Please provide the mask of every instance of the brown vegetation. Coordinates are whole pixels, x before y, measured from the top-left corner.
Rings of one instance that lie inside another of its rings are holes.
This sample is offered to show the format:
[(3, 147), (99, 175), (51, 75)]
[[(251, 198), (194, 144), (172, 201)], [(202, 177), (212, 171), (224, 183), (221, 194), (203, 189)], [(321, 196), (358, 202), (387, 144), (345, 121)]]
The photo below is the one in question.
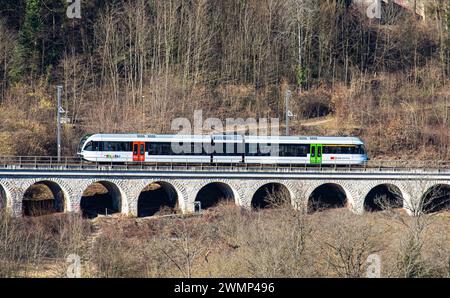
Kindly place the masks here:
[[(358, 135), (366, 141), (372, 158), (448, 159), (449, 153), (448, 120), (449, 68), (448, 1), (428, 1), (424, 22), (388, 7), (381, 23), (367, 18), (344, 1), (289, 0), (209, 1), (142, 1), (84, 2), (82, 20), (68, 20), (59, 16), (65, 12), (59, 1), (53, 1), (19, 0), (16, 5), (21, 14), (10, 14), (12, 3), (3, 4), (10, 10), (1, 11), (0, 36), (0, 155), (55, 155), (55, 84), (64, 85), (63, 105), (72, 120), (63, 129), (63, 155), (74, 155), (78, 141), (84, 133), (107, 132), (141, 132), (154, 133), (171, 132), (170, 121), (177, 117), (192, 118), (194, 109), (202, 109), (204, 118), (213, 116), (221, 119), (243, 117), (283, 117), (284, 93), (287, 88), (294, 91), (291, 101), (293, 115), (291, 134)], [(334, 121), (321, 125), (301, 125), (304, 121), (327, 115)], [(42, 21), (35, 29), (32, 24), (36, 18)]]
[(0, 218), (0, 247), (1, 276), (64, 276), (68, 265), (65, 261), (66, 256), (74, 253), (81, 256), (82, 275), (86, 277), (309, 277), (366, 277), (367, 257), (375, 252), (381, 257), (382, 277), (447, 277), (449, 270), (450, 240), (448, 215), (444, 213), (411, 217), (397, 211), (369, 213), (363, 216), (356, 215), (345, 209), (327, 210), (306, 215), (285, 206), (257, 211), (247, 211), (228, 203), (223, 203), (199, 216), (156, 217), (144, 219), (104, 218), (88, 221), (74, 215), (60, 215), (49, 217), (14, 219), (2, 214)]

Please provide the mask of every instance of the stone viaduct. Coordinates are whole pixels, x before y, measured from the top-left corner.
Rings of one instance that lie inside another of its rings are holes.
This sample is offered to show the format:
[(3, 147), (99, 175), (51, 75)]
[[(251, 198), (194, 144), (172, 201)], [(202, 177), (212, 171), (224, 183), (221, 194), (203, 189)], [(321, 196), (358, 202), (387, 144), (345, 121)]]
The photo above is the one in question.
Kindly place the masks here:
[(355, 213), (363, 214), (372, 193), (376, 190), (394, 193), (401, 198), (403, 208), (412, 216), (419, 211), (427, 195), (437, 189), (450, 188), (450, 171), (442, 170), (414, 170), (354, 168), (350, 169), (320, 168), (311, 169), (295, 168), (252, 169), (240, 168), (194, 168), (188, 167), (184, 169), (164, 168), (145, 168), (141, 169), (112, 166), (98, 166), (94, 168), (69, 167), (33, 168), (6, 166), (0, 169), (0, 191), (2, 200), (0, 206), (17, 216), (22, 216), (23, 200), (26, 192), (33, 184), (42, 183), (49, 187), (63, 212), (80, 212), (83, 193), (91, 184), (98, 182), (105, 187), (113, 198), (118, 212), (132, 216), (138, 216), (139, 212), (138, 200), (143, 189), (151, 183), (158, 183), (166, 192), (168, 196), (177, 201), (180, 209), (184, 212), (194, 212), (194, 201), (203, 202), (202, 190), (209, 187), (218, 189), (223, 196), (234, 200), (236, 205), (248, 208), (254, 207), (257, 199), (255, 195), (263, 188), (272, 185), (281, 187), (287, 191), (294, 208), (307, 211), (308, 201), (320, 190), (344, 198), (346, 207)]

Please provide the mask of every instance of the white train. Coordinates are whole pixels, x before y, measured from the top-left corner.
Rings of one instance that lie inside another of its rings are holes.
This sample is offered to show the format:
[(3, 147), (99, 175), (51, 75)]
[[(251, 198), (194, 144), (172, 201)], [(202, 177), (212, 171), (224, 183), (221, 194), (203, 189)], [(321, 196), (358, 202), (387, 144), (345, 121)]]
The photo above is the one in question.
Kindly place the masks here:
[(233, 163), (262, 164), (334, 165), (352, 165), (365, 163), (368, 159), (364, 144), (359, 138), (351, 137), (282, 136), (251, 136), (229, 135), (169, 135), (139, 134), (95, 134), (85, 136), (80, 143), (78, 153), (84, 160), (94, 162), (123, 163), (127, 162), (170, 163)]

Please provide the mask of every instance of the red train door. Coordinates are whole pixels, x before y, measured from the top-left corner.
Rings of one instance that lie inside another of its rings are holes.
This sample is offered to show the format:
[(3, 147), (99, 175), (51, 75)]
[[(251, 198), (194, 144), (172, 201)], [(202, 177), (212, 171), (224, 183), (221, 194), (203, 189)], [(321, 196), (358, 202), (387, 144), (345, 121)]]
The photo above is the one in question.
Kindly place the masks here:
[(145, 143), (143, 142), (133, 142), (133, 161), (145, 161)]

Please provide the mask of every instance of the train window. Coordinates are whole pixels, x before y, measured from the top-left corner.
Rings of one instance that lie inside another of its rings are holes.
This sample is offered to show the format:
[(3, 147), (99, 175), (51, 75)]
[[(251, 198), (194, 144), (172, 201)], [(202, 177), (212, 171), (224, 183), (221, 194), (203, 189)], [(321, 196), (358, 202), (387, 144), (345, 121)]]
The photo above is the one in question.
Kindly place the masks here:
[(310, 145), (308, 144), (303, 144), (305, 145), (301, 145), (300, 149), (300, 153), (299, 156), (303, 156), (306, 157), (310, 150)]
[(207, 151), (217, 156), (225, 156), (231, 153), (234, 149), (232, 148), (227, 148), (227, 144), (225, 143), (215, 143), (214, 145), (210, 145)]
[(147, 146), (148, 154), (151, 155), (157, 155), (157, 152), (156, 143), (149, 143)]
[(245, 148), (243, 143), (237, 143), (235, 144), (236, 148), (236, 151), (235, 149), (236, 155), (240, 155), (245, 154)]
[(160, 155), (160, 143), (150, 143), (147, 149), (148, 149), (149, 156), (150, 155)]
[(84, 148), (85, 151), (93, 151), (93, 145), (91, 141), (89, 142), (88, 142), (86, 146)]
[(133, 149), (133, 155), (138, 155), (138, 145), (136, 144), (134, 144)]
[(309, 152), (310, 148), (310, 144), (255, 144), (245, 144), (245, 155), (250, 156), (270, 156), (272, 153), (281, 157), (306, 157)]
[(191, 154), (199, 156), (211, 154), (212, 149), (213, 150), (210, 143), (192, 143), (192, 149)]
[(161, 154), (159, 155), (171, 155), (173, 154), (171, 146), (171, 143), (162, 143), (160, 149), (161, 147)]
[(242, 143), (217, 143), (214, 145), (215, 149), (215, 150), (214, 154), (218, 156), (238, 156), (244, 153), (243, 150)]
[(357, 154), (366, 154), (366, 150), (364, 145), (359, 145), (358, 148), (359, 149), (359, 153)]
[(365, 152), (364, 147), (360, 145), (356, 146), (340, 146), (334, 145), (336, 146), (324, 146), (323, 149), (323, 154), (365, 154)]
[(279, 147), (279, 156), (282, 157), (306, 157), (309, 150), (309, 145), (307, 144), (280, 144)]
[(145, 148), (144, 144), (140, 144), (140, 155), (144, 155), (145, 153)]
[(204, 155), (205, 153), (203, 143), (196, 143), (192, 142), (191, 145), (191, 155)]
[(104, 151), (117, 151), (116, 148), (116, 143), (109, 142), (105, 142), (104, 147)]
[(323, 149), (323, 154), (341, 154), (341, 148), (343, 147), (337, 146), (324, 146)]
[(121, 150), (119, 151), (131, 151), (131, 149), (132, 143), (130, 142), (121, 142), (120, 144), (120, 148)]
[(270, 156), (273, 151), (272, 151), (273, 149), (270, 143), (266, 144), (260, 143), (262, 144), (258, 144), (258, 156)]
[(149, 143), (147, 146), (147, 150), (149, 155), (174, 155), (176, 154), (172, 151), (171, 144), (170, 142), (156, 142), (152, 143)]
[(128, 142), (101, 142), (103, 149), (100, 151), (131, 151), (131, 149), (132, 143)]
[(245, 146), (245, 155), (250, 156), (257, 156), (257, 144), (255, 143), (246, 143)]
[(106, 151), (130, 151), (129, 147), (129, 143), (125, 142), (103, 142), (103, 150)]

